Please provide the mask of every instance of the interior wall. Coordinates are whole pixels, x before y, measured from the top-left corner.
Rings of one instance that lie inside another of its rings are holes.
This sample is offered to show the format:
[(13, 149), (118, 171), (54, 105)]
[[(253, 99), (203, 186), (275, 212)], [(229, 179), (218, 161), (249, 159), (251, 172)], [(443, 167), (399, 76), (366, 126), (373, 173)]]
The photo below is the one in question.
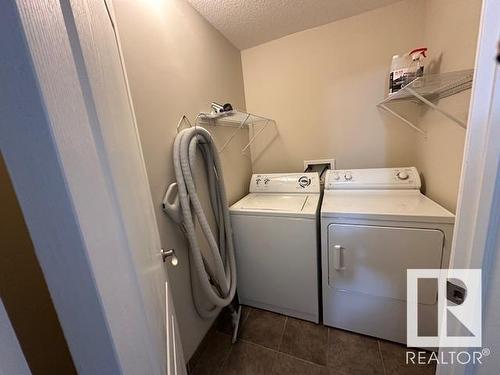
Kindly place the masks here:
[(395, 4), (291, 35), (242, 51), (246, 103), (248, 111), (273, 118), (277, 121), (277, 132), (272, 126), (260, 136), (252, 150), (254, 172), (301, 171), (304, 159), (337, 158), (337, 168), (363, 168), (413, 165), (415, 160), (415, 135), (411, 129), (377, 108), (376, 104), (386, 96), (388, 88), (388, 74), (392, 55), (401, 53), (422, 45), (424, 38), (423, 28), (425, 12), (425, 1), (406, 0)]
[[(179, 259), (178, 267), (167, 265), (185, 357), (189, 359), (213, 321), (199, 318), (192, 303), (187, 246), (183, 235), (177, 226), (162, 212), (161, 201), (168, 185), (175, 181), (172, 160), (172, 147), (176, 132), (176, 126), (183, 113), (192, 121), (199, 112), (210, 110), (210, 102), (232, 103), (233, 107), (244, 110), (245, 103), (240, 52), (183, 0), (114, 0), (118, 28), (143, 151), (163, 248), (174, 248)], [(247, 193), (251, 169), (250, 158), (242, 155), (240, 150), (248, 141), (248, 131), (241, 131), (226, 150), (221, 155), (229, 203), (233, 203)], [(210, 128), (219, 147), (232, 129), (224, 128)], [(208, 198), (205, 194), (203, 201), (208, 208)], [(207, 186), (205, 180), (197, 186)]]
[[(473, 68), (474, 66), (482, 0), (426, 0), (426, 14), (424, 26), (425, 34), (425, 44), (429, 49), (429, 57), (426, 69), (428, 73), (447, 72)], [(423, 111), (419, 126), (427, 132), (427, 137), (416, 135), (416, 165), (423, 177), (424, 190), (425, 194), (455, 213), (465, 138), (465, 130), (452, 121), (444, 117), (439, 112)], [(470, 90), (442, 100), (437, 104), (462, 120), (467, 119), (470, 96)]]
[(34, 251), (33, 245), (2, 156), (0, 156), (0, 200), (2, 204), (2, 215), (0, 215), (0, 296), (32, 373), (41, 375), (64, 374), (77, 374), (75, 369), (42, 272)]

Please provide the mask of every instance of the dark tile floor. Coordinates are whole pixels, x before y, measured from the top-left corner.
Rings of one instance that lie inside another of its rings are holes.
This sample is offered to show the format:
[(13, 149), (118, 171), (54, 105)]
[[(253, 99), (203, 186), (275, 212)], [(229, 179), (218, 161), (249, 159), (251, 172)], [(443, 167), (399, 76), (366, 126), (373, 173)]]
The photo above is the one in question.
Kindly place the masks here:
[(419, 365), (409, 366), (405, 364), (405, 346), (341, 330), (335, 329), (262, 310), (244, 307), (242, 317), (239, 339), (235, 345), (231, 344), (231, 326), (227, 319), (220, 319), (216, 329), (211, 331), (197, 353), (191, 360), (189, 366), (191, 375), (334, 375), (363, 375), (367, 374), (398, 375), (421, 375), (434, 374), (436, 367)]

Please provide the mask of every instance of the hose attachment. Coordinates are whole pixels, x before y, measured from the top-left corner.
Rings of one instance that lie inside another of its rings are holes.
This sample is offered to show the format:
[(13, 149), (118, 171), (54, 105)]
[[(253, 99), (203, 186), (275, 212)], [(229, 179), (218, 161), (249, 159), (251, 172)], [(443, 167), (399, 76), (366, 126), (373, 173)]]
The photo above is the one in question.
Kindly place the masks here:
[[(209, 318), (216, 315), (219, 307), (229, 306), (234, 297), (236, 289), (236, 267), (232, 231), (220, 157), (214, 142), (210, 134), (206, 129), (199, 127), (190, 127), (179, 132), (174, 142), (173, 155), (176, 184), (170, 185), (163, 201), (164, 210), (175, 222), (182, 226), (185, 235), (189, 243), (189, 258), (191, 274), (191, 287), (194, 304), (199, 315), (204, 318)], [(207, 176), (211, 205), (217, 226), (217, 238), (214, 237), (198, 195), (194, 179), (198, 150), (202, 155)], [(206, 259), (202, 251), (196, 234), (195, 221), (197, 220), (208, 245), (210, 260)], [(210, 307), (203, 306), (200, 294), (195, 285), (200, 287), (201, 291), (211, 305)]]

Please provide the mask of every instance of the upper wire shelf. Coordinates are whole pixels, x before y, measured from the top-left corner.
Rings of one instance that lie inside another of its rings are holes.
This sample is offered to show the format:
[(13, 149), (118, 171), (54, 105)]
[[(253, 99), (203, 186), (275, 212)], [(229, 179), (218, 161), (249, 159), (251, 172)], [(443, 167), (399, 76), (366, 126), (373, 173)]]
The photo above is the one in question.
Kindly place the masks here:
[(233, 110), (229, 111), (215, 114), (209, 113), (200, 113), (198, 116), (198, 123), (203, 124), (209, 123), (209, 125), (224, 125), (232, 127), (240, 127), (241, 124), (248, 125), (252, 125), (259, 122), (272, 121), (271, 119), (249, 113)]
[(440, 108), (432, 102), (453, 95), (471, 88), (473, 79), (474, 69), (460, 71), (436, 74), (431, 74), (416, 78), (397, 92), (380, 102), (377, 106), (387, 111), (417, 131), (425, 135), (425, 132), (410, 121), (389, 108), (386, 104), (400, 102), (408, 102), (423, 103), (436, 110), (462, 127), (466, 129), (466, 123)]
[[(248, 143), (240, 150), (243, 154), (251, 145), (255, 140), (265, 129), (269, 123), (275, 123), (275, 121), (271, 119), (253, 114), (234, 110), (218, 113), (200, 113), (196, 118), (194, 126), (222, 126), (234, 128), (234, 130), (225, 141), (219, 151), (219, 152), (223, 152), (234, 138), (239, 130), (245, 128), (258, 124), (262, 124), (261, 128), (254, 132)], [(187, 117), (183, 116), (177, 126), (177, 132), (185, 121), (186, 122), (191, 126), (192, 126)]]

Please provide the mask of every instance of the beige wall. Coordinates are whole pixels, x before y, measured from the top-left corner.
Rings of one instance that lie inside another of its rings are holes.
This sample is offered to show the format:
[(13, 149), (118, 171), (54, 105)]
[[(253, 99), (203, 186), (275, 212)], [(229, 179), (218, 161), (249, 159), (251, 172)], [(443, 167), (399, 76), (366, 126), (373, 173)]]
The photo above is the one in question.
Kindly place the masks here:
[(272, 133), (272, 129), (260, 138), (253, 150), (253, 169), (257, 172), (284, 171), (301, 171), (305, 159), (336, 157), (338, 168), (353, 168), (395, 166), (406, 166), (414, 163), (414, 134), (410, 129), (376, 108), (376, 104), (386, 95), (389, 66), (392, 54), (403, 52), (422, 44), (424, 36), (422, 29), (425, 11), (425, 1), (408, 0), (356, 16), (284, 37), (277, 40), (242, 51), (246, 103), (248, 111), (272, 117), (277, 121), (278, 135)]
[[(178, 267), (167, 266), (171, 283), (185, 357), (189, 359), (212, 322), (200, 319), (195, 312), (191, 297), (186, 241), (178, 228), (167, 218), (159, 207), (168, 184), (175, 181), (172, 162), (172, 148), (178, 120), (185, 113), (192, 121), (198, 112), (209, 110), (210, 101), (229, 102), (239, 109), (245, 108), (240, 52), (185, 2), (181, 0), (115, 0), (114, 3), (124, 56), (143, 150), (163, 247), (175, 249), (180, 261)], [(240, 149), (248, 140), (248, 132), (242, 132), (222, 156), (229, 201), (233, 202), (243, 196), (247, 191), (251, 168), (250, 158), (241, 155)], [(210, 129), (220, 145), (227, 133), (226, 129)]]
[[(434, 73), (460, 70), (474, 67), (476, 44), (478, 34), (481, 5), (481, 0), (426, 0), (425, 40), (430, 52), (429, 71)], [(424, 111), (419, 126), (428, 132), (427, 138), (416, 136), (416, 165), (423, 176), (424, 192), (430, 197), (455, 213), (465, 136), (465, 130), (460, 127), (440, 114), (433, 111)], [(470, 96), (470, 90), (458, 95), (441, 100), (439, 106), (448, 110), (460, 118), (466, 120), (467, 116)]]
[(0, 198), (2, 213), (0, 217), (0, 297), (4, 304), (31, 371), (35, 375), (76, 374), (72, 360), (39, 264), (36, 257), (31, 239), (5, 165), (0, 154)]
[[(376, 108), (376, 104), (386, 95), (388, 72), (391, 56), (422, 45), (429, 46), (428, 71), (445, 72), (473, 67), (480, 11), (481, 0), (406, 0), (395, 4), (346, 19), (294, 34), (242, 51), (246, 104), (249, 111), (275, 118), (278, 130), (271, 128), (260, 137), (252, 149), (254, 172), (266, 172), (302, 169), (302, 161), (306, 159), (336, 157), (338, 168), (382, 167), (416, 165), (423, 176), (425, 193), (450, 210), (455, 210), (463, 150), (465, 131), (438, 113), (422, 109), (420, 120), (417, 107), (399, 108), (428, 132), (428, 137), (424, 138), (399, 121)], [(440, 105), (466, 120), (470, 91), (441, 101)]]

